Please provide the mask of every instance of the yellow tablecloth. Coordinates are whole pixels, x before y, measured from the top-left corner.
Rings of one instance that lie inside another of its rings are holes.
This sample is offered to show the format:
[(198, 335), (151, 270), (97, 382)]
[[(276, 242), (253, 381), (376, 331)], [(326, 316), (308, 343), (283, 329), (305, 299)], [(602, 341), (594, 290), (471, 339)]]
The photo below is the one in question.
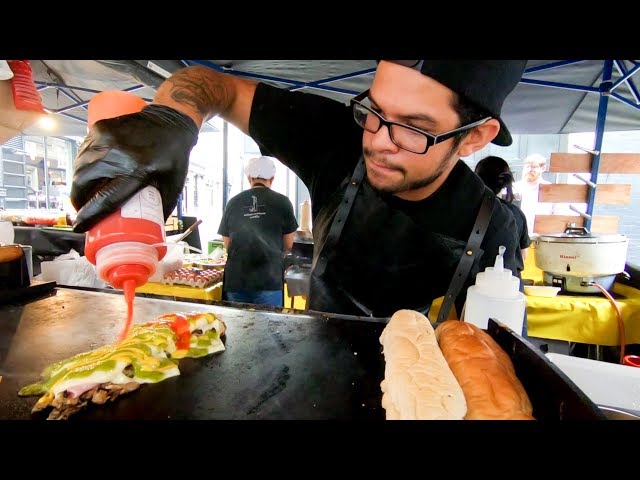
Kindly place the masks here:
[[(610, 346), (619, 345), (618, 321), (615, 309), (602, 294), (591, 296), (578, 296), (558, 295), (550, 298), (527, 296), (528, 332), (530, 336), (535, 337)], [(626, 344), (640, 344), (640, 290), (617, 283), (613, 286), (613, 292), (624, 297), (616, 300), (623, 317)]]
[(136, 289), (136, 293), (144, 293), (177, 297), (190, 299), (213, 300), (217, 301), (221, 300), (222, 286), (222, 281), (207, 288), (201, 288), (182, 285), (166, 285), (158, 283), (149, 282), (144, 285)]
[[(527, 296), (528, 332), (530, 336), (535, 337), (609, 346), (619, 345), (618, 322), (615, 309), (602, 294), (587, 295), (559, 295), (551, 298)], [(616, 283), (613, 288), (613, 292), (625, 298), (615, 299), (621, 311), (625, 328), (625, 340), (627, 344), (640, 343), (640, 291), (632, 287)], [(529, 279), (540, 285), (543, 281), (543, 273), (535, 264), (536, 248), (529, 248), (522, 279)]]
[[(205, 289), (181, 285), (166, 285), (150, 282), (136, 289), (136, 293), (144, 293), (171, 296), (194, 299), (212, 300), (217, 301), (221, 300), (222, 290), (222, 281)], [(291, 297), (287, 296), (286, 284), (285, 286), (285, 296), (284, 307), (288, 308), (294, 308), (300, 310), (304, 310), (306, 306), (306, 297), (296, 296), (293, 307), (291, 305)]]
[[(601, 293), (592, 295), (558, 295), (554, 297), (526, 297), (528, 335), (534, 337), (607, 346), (619, 345), (618, 323), (615, 309)], [(640, 290), (616, 282), (613, 288), (613, 292), (625, 298), (615, 299), (622, 313), (625, 329), (625, 344), (640, 344)], [(525, 262), (525, 269), (522, 273), (522, 278), (533, 280), (537, 284), (542, 284), (543, 272), (535, 266), (535, 250), (530, 247), (528, 257)], [(433, 302), (429, 315), (430, 321), (435, 322), (442, 302), (442, 297)]]
[[(526, 296), (528, 336), (534, 337), (607, 346), (619, 345), (618, 323), (615, 309), (602, 294), (592, 295), (558, 295), (554, 297), (540, 297)], [(612, 291), (626, 298), (615, 299), (621, 311), (625, 328), (625, 344), (640, 344), (640, 290), (616, 282)], [(443, 298), (441, 297), (434, 301), (429, 312), (429, 320), (435, 323)]]

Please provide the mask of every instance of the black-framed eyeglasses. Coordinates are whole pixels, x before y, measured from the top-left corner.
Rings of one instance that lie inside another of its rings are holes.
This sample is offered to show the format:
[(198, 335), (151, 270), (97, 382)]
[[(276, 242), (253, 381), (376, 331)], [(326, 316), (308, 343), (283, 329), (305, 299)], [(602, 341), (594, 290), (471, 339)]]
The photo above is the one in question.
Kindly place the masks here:
[(361, 103), (368, 95), (369, 91), (368, 89), (357, 96), (351, 99), (350, 103), (353, 110), (354, 118), (357, 124), (365, 130), (371, 133), (377, 133), (383, 125), (388, 128), (391, 141), (399, 147), (410, 152), (418, 154), (425, 154), (431, 146), (449, 139), (484, 123), (493, 117), (486, 117), (482, 119), (441, 134), (435, 135), (412, 126), (396, 122), (386, 120), (382, 115)]

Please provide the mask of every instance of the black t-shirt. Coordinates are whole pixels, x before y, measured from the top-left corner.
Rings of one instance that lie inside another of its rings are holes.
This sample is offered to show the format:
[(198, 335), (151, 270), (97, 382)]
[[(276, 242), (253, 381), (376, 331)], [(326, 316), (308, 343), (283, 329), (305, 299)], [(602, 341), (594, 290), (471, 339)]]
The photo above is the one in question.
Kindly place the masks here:
[(514, 217), (519, 235), (518, 240), (520, 249), (516, 254), (517, 266), (521, 272), (524, 268), (524, 262), (522, 256), (521, 250), (528, 248), (531, 244), (531, 240), (528, 234), (528, 229), (525, 215), (519, 207), (512, 203), (502, 201), (510, 210)]
[(266, 187), (258, 187), (243, 191), (229, 200), (225, 210), (217, 233), (231, 238), (224, 275), (224, 291), (235, 291), (278, 290), (283, 288), (283, 235), (294, 232), (298, 226), (290, 200), (285, 196)]
[[(348, 298), (356, 299), (376, 316), (387, 316), (402, 308), (421, 309), (428, 307), (434, 299), (444, 295), (462, 254), (479, 210), (486, 186), (463, 161), (458, 161), (448, 178), (434, 194), (419, 202), (404, 201), (394, 196), (377, 193), (365, 179), (359, 191), (336, 248), (330, 253), (323, 284), (311, 289), (308, 299), (308, 309), (361, 316), (364, 312)], [(263, 153), (275, 156), (297, 174), (308, 188), (311, 196), (315, 256), (325, 240), (336, 210), (342, 199), (343, 181), (351, 175), (362, 153), (362, 129), (354, 122), (351, 107), (324, 97), (298, 92), (291, 92), (261, 83), (255, 93), (249, 125), (250, 136), (257, 142)], [(505, 205), (498, 201), (481, 248), (485, 252), (476, 263), (456, 303), (458, 314), (466, 297), (466, 288), (474, 283), (476, 273), (494, 264), (499, 245), (506, 246), (505, 267), (517, 272), (515, 254), (517, 247), (516, 223), (513, 216)]]

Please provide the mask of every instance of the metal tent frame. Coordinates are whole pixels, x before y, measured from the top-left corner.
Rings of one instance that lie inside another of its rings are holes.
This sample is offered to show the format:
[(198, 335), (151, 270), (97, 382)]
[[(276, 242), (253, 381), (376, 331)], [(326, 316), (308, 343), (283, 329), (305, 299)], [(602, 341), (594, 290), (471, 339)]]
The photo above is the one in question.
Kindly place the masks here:
[[(502, 117), (509, 118), (509, 102), (512, 96), (518, 96), (518, 89), (533, 87), (560, 89), (564, 91), (579, 92), (584, 94), (562, 124), (556, 133), (561, 133), (568, 125), (573, 115), (583, 103), (586, 97), (599, 96), (595, 125), (595, 139), (593, 150), (583, 149), (592, 155), (591, 180), (587, 182), (588, 188), (587, 210), (585, 215), (585, 226), (590, 230), (591, 226), (601, 155), (601, 150), (607, 117), (610, 107), (608, 100), (612, 98), (636, 111), (640, 111), (640, 94), (634, 82), (633, 76), (640, 70), (640, 62), (635, 60), (618, 60), (609, 59), (601, 61), (601, 68), (596, 78), (590, 77), (584, 84), (555, 81), (548, 76), (544, 79), (535, 78), (538, 74), (551, 72), (552, 76), (559, 72), (565, 72), (585, 62), (597, 62), (593, 60), (529, 61), (519, 85), (505, 104)], [(375, 61), (371, 61), (371, 68), (359, 68), (345, 74), (335, 75), (313, 80), (297, 80), (285, 75), (275, 75), (242, 69), (243, 61), (182, 60), (171, 61), (173, 71), (183, 66), (200, 65), (222, 72), (275, 84), (293, 91), (313, 90), (321, 94), (344, 96), (346, 103), (350, 97), (358, 94), (369, 86), (375, 70)], [(85, 110), (89, 100), (78, 95), (76, 91), (91, 94), (98, 94), (101, 90), (61, 83), (41, 81), (36, 79), (35, 83), (40, 91), (53, 88), (73, 102), (69, 105), (48, 111), (76, 121), (87, 122), (83, 117), (71, 112), (79, 108)], [(146, 61), (147, 75), (156, 76), (151, 85), (138, 82), (121, 89), (125, 91), (136, 92), (149, 87), (155, 87), (172, 72), (157, 67), (150, 61)], [(526, 116), (528, 110), (534, 109), (535, 105), (528, 105), (524, 102), (512, 111)], [(334, 85), (348, 81), (358, 88), (345, 88)], [(267, 68), (272, 61), (264, 60), (256, 63), (262, 63), (266, 70), (274, 70)], [(640, 113), (636, 126), (630, 129), (640, 129)], [(137, 61), (136, 69), (140, 70), (143, 61)], [(520, 119), (518, 124), (525, 125), (527, 120)], [(528, 133), (525, 131), (512, 130), (512, 133)], [(613, 77), (614, 67), (617, 72), (617, 79)], [(619, 92), (626, 87), (626, 96)], [(334, 62), (349, 63), (340, 60)], [(140, 76), (132, 75), (136, 80)], [(532, 93), (530, 89), (524, 93)], [(148, 101), (152, 99), (141, 97)], [(233, 67), (235, 61), (238, 66)]]

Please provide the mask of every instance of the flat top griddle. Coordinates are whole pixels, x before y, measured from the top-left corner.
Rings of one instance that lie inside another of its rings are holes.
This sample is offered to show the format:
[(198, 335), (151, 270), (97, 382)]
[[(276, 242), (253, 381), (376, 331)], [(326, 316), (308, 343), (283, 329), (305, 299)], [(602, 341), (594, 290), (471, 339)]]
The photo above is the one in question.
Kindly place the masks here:
[[(205, 357), (179, 360), (180, 375), (156, 384), (148, 384), (106, 405), (93, 405), (72, 416), (70, 420), (152, 419), (200, 419), (223, 420), (255, 419), (338, 420), (383, 420), (381, 383), (385, 364), (379, 337), (389, 319), (357, 317), (311, 312), (302, 313), (266, 307), (208, 304), (136, 296), (134, 307), (134, 323), (142, 323), (169, 312), (214, 312), (227, 324), (226, 351)], [(38, 380), (43, 369), (52, 363), (116, 341), (125, 320), (126, 306), (122, 295), (74, 288), (57, 288), (47, 296), (27, 302), (0, 306), (0, 376), (0, 420), (45, 419), (48, 412), (30, 413), (38, 397), (18, 397), (19, 388)], [(487, 332), (509, 356), (533, 406), (533, 416), (540, 420), (602, 420), (608, 418), (565, 374), (530, 343), (491, 318)]]
[[(157, 419), (384, 419), (380, 385), (384, 375), (384, 358), (378, 338), (386, 324), (378, 320), (352, 320), (302, 314), (291, 314), (137, 297), (134, 306), (134, 323), (142, 323), (165, 313), (180, 311), (214, 312), (224, 320), (228, 328), (225, 341), (226, 351), (197, 359), (181, 359), (179, 363), (180, 375), (156, 384), (142, 385), (140, 389), (102, 406), (90, 405), (69, 420)], [(52, 295), (28, 303), (0, 306), (0, 416), (0, 420), (44, 419), (49, 412), (32, 414), (31, 409), (39, 397), (19, 397), (17, 393), (20, 388), (39, 379), (41, 371), (49, 364), (82, 352), (115, 342), (125, 320), (126, 306), (122, 295), (62, 288), (57, 288)]]

